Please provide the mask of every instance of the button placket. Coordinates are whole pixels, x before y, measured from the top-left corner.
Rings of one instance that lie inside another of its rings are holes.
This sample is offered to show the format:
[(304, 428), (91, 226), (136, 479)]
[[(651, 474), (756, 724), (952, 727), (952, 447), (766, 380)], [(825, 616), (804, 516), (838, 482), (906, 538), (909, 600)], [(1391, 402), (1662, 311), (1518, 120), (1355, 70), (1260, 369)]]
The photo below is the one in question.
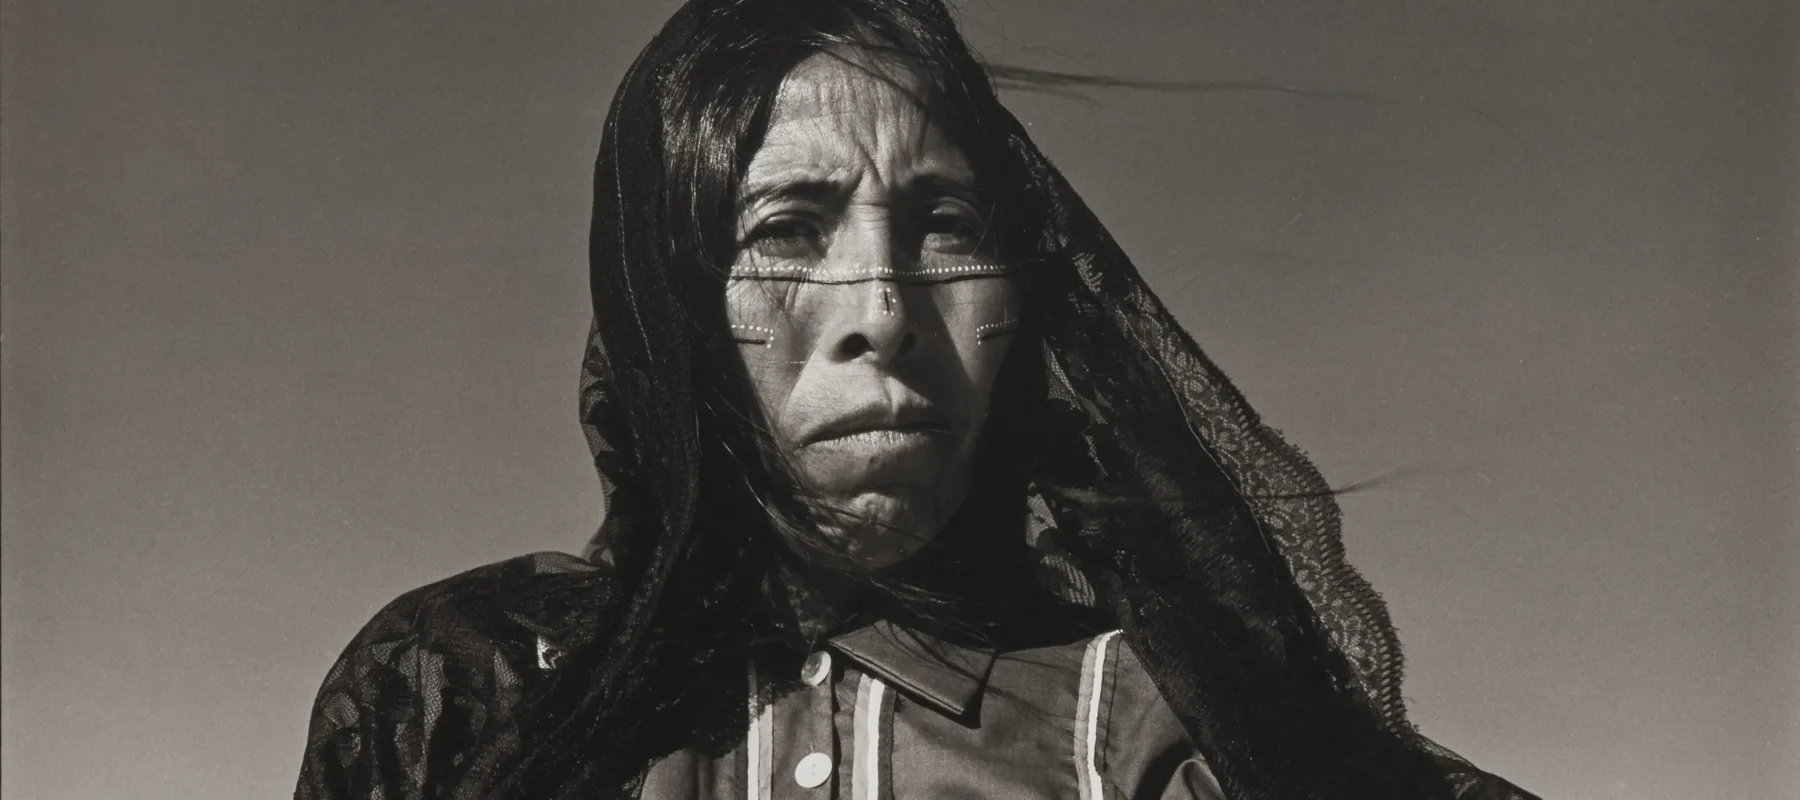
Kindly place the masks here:
[(784, 699), (781, 720), (776, 729), (777, 774), (787, 773), (777, 782), (786, 784), (786, 791), (777, 790), (775, 797), (837, 797), (835, 781), (839, 767), (839, 739), (834, 722), (837, 708), (834, 664), (830, 654), (822, 650), (811, 654), (799, 665), (798, 676), (805, 687), (791, 693)]

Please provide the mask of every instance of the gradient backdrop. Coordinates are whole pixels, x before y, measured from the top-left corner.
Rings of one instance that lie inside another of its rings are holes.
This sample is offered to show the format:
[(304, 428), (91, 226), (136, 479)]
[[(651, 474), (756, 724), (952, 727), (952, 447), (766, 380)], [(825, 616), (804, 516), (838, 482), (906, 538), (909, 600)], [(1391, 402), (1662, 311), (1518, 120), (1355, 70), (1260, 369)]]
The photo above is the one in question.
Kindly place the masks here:
[[(1344, 501), (1351, 554), (1387, 596), (1410, 651), (1409, 698), (1425, 732), (1549, 798), (1800, 797), (1800, 503), (1796, 491), (1796, 50), (1789, 2), (1473, 0), (1373, 2), (967, 2), (966, 32), (989, 58), (1042, 67), (1174, 80), (1251, 80), (1364, 96), (1095, 92), (1089, 102), (1021, 95), (1011, 101), (1180, 316), (1272, 421), (1309, 450), (1336, 484), (1389, 477)], [(331, 660), (370, 614), (405, 588), (522, 551), (577, 548), (597, 522), (596, 495), (574, 413), (577, 361), (583, 343), (588, 172), (608, 100), (628, 61), (674, 7), (669, 1), (18, 0), (4, 12), (4, 794), (9, 798), (250, 798), (291, 793), (311, 697)]]

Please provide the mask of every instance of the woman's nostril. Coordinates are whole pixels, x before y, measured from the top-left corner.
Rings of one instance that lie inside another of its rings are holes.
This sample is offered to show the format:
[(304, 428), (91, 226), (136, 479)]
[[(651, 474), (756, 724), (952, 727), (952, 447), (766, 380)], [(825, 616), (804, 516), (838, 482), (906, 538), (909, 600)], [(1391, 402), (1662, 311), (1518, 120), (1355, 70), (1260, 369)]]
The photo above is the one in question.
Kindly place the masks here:
[(873, 343), (864, 335), (860, 333), (854, 333), (845, 337), (839, 344), (839, 350), (842, 357), (847, 360), (857, 358), (876, 349)]

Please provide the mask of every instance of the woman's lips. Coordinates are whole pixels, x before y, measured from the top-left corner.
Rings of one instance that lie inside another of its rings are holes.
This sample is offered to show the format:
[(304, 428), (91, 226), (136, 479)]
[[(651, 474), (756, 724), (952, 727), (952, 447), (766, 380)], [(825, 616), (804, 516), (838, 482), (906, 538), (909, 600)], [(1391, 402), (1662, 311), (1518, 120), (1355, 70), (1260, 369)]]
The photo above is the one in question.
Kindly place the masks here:
[(908, 397), (897, 401), (869, 402), (844, 410), (803, 432), (802, 441), (809, 444), (844, 438), (876, 431), (906, 431), (948, 432), (952, 428), (947, 418), (928, 403), (920, 399)]
[(948, 431), (934, 426), (915, 425), (866, 429), (821, 439), (806, 446), (808, 451), (827, 451), (848, 456), (861, 456), (874, 459), (903, 456), (919, 449), (928, 448), (947, 435)]
[(871, 427), (828, 436), (815, 441), (814, 445), (839, 443), (861, 446), (865, 443), (870, 443), (875, 446), (898, 445), (904, 444), (916, 438), (947, 433), (948, 429), (944, 426), (931, 423), (914, 423)]
[(940, 426), (920, 424), (865, 429), (817, 440), (800, 449), (801, 460), (813, 484), (824, 489), (846, 489), (913, 480), (928, 480), (954, 445), (948, 430)]

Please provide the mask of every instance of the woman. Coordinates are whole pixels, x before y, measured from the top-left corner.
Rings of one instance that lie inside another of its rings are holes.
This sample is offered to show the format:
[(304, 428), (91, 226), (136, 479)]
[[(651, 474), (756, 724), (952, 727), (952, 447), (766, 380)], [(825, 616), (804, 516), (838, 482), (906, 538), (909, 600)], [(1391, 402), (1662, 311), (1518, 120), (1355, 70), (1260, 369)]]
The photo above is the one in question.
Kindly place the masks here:
[(481, 568), (402, 596), (370, 622), (330, 672), (316, 704), (298, 797), (882, 797), (1007, 796), (1264, 798), (1529, 796), (1438, 748), (1412, 730), (1400, 699), (1398, 645), (1381, 602), (1344, 560), (1331, 493), (1303, 457), (1262, 424), (1158, 302), (1121, 251), (1004, 108), (939, 0), (695, 0), (679, 11), (633, 65), (612, 105), (598, 159), (590, 258), (595, 323), (584, 363), (581, 415), (607, 494), (606, 524), (585, 559), (543, 553)]

